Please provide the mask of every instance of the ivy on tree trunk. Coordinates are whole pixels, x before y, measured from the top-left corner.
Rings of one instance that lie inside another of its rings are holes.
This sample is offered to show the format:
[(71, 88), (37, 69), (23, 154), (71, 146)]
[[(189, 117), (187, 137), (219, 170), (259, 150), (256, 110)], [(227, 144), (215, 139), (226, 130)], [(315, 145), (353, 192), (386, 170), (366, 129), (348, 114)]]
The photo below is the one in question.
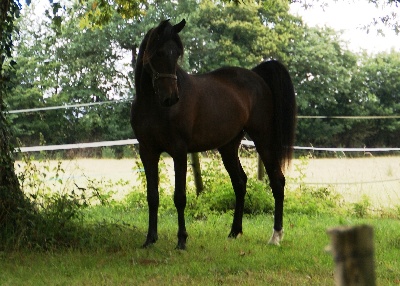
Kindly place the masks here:
[(0, 231), (2, 238), (4, 234), (9, 232), (3, 230), (15, 230), (18, 221), (21, 221), (20, 211), (29, 209), (29, 204), (24, 195), (20, 187), (18, 179), (15, 173), (14, 164), (14, 147), (11, 143), (11, 136), (10, 127), (6, 118), (5, 97), (12, 86), (9, 73), (10, 69), (10, 65), (6, 59), (11, 58), (13, 22), (19, 12), (18, 4), (13, 0), (2, 0), (0, 6)]

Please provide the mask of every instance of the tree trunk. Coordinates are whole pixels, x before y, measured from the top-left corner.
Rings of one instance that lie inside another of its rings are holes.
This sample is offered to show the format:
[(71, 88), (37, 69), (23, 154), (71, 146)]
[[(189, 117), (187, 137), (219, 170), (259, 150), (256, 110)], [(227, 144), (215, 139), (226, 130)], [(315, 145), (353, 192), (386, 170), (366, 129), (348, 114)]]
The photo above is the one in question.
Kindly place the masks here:
[(0, 227), (1, 227), (8, 222), (10, 217), (14, 217), (14, 215), (19, 209), (24, 200), (24, 196), (20, 188), (18, 179), (15, 173), (14, 166), (13, 147), (10, 143), (10, 137), (9, 126), (3, 113), (4, 107), (2, 92), (0, 92)]
[(2, 0), (0, 4), (0, 231), (7, 229), (14, 228), (19, 219), (18, 214), (22, 210), (28, 206), (28, 202), (20, 188), (18, 179), (15, 173), (14, 164), (14, 147), (11, 143), (10, 127), (6, 119), (5, 106), (5, 96), (11, 85), (8, 69), (4, 69), (6, 64), (5, 59), (11, 56), (12, 44), (10, 34), (13, 29), (13, 23), (18, 7), (12, 0)]

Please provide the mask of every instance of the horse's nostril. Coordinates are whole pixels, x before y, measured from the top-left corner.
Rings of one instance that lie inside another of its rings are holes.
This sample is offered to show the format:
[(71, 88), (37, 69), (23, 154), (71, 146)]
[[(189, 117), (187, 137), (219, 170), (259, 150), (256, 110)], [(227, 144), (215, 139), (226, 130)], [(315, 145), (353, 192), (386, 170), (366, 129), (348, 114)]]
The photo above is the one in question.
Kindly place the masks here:
[(170, 98), (166, 98), (165, 100), (164, 98), (163, 105), (164, 106), (170, 106), (171, 105), (171, 101)]

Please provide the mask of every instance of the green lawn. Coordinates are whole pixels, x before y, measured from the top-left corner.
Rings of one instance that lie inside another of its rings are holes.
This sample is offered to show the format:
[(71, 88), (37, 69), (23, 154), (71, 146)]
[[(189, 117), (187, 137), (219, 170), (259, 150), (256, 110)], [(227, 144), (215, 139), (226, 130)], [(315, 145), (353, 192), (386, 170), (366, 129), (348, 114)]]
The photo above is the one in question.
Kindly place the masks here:
[(25, 250), (0, 252), (0, 285), (240, 285), (333, 285), (333, 261), (331, 255), (324, 250), (329, 243), (329, 238), (326, 232), (327, 228), (342, 225), (371, 224), (375, 229), (375, 260), (378, 285), (400, 285), (400, 221), (396, 219), (360, 219), (326, 215), (309, 217), (305, 215), (289, 214), (285, 216), (285, 237), (280, 247), (268, 245), (267, 242), (272, 231), (272, 217), (264, 215), (246, 216), (243, 223), (244, 234), (237, 239), (227, 239), (231, 221), (231, 214), (211, 215), (205, 220), (188, 219), (187, 225), (189, 236), (187, 251), (175, 251), (177, 225), (175, 213), (160, 215), (159, 223), (159, 241), (150, 249), (141, 249), (140, 245), (144, 242), (147, 226), (146, 211), (129, 211), (125, 208), (107, 207), (95, 207), (87, 210), (86, 228), (78, 239), (87, 243), (87, 248), (81, 241), (79, 247), (44, 251)]
[[(163, 167), (160, 179), (159, 242), (147, 249), (141, 249), (147, 230), (147, 207), (145, 189), (144, 173), (138, 173), (136, 183), (132, 186), (121, 181), (88, 180), (90, 184), (78, 190), (74, 186), (84, 186), (80, 183), (69, 186), (64, 180), (52, 180), (49, 188), (48, 178), (59, 178), (52, 173), (63, 173), (63, 169), (44, 161), (44, 167), (38, 169), (28, 161), (25, 169), (26, 179), (24, 186), (33, 186), (37, 189), (31, 197), (40, 211), (29, 218), (28, 227), (23, 226), (17, 234), (10, 237), (7, 232), (1, 232), (3, 242), (0, 246), (0, 285), (211, 285), (334, 285), (333, 271), (334, 263), (331, 254), (325, 251), (330, 242), (326, 229), (337, 226), (367, 224), (374, 226), (375, 258), (377, 285), (400, 285), (400, 208), (395, 201), (390, 201), (391, 207), (378, 208), (372, 203), (376, 200), (354, 190), (360, 196), (356, 202), (346, 202), (342, 194), (335, 191), (332, 186), (317, 186), (304, 184), (306, 177), (300, 176), (290, 184), (285, 195), (285, 238), (279, 247), (266, 244), (272, 232), (273, 218), (273, 199), (266, 182), (256, 180), (254, 176), (249, 176), (243, 226), (244, 234), (236, 239), (227, 239), (232, 219), (232, 209), (234, 198), (229, 178), (219, 162), (203, 163), (203, 176), (206, 189), (197, 199), (193, 188), (189, 187), (186, 213), (189, 238), (186, 251), (175, 250), (177, 226), (176, 212), (169, 190), (168, 172)], [(119, 201), (114, 201), (111, 194), (125, 188), (128, 195)], [(301, 159), (296, 170), (306, 174), (307, 160)], [(397, 188), (389, 188), (396, 193)]]

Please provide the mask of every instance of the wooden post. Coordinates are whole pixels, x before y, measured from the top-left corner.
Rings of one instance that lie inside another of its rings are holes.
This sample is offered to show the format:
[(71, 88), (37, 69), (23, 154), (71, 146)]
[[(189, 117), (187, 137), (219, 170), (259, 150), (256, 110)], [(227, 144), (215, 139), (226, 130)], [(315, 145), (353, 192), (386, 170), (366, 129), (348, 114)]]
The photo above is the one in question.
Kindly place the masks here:
[(340, 227), (327, 230), (331, 238), (331, 250), (335, 264), (335, 272), (334, 276), (336, 285), (343, 286), (356, 285), (375, 286), (376, 282), (374, 264), (373, 230), (371, 226), (365, 225), (353, 227)]
[(199, 157), (198, 153), (191, 153), (191, 162), (194, 178), (195, 185), (196, 189), (196, 195), (199, 196), (201, 192), (202, 192), (204, 188), (201, 175), (201, 170), (200, 166)]
[(262, 181), (264, 179), (265, 175), (265, 169), (262, 161), (259, 154), (257, 153), (258, 158), (257, 167), (257, 176), (258, 180)]

